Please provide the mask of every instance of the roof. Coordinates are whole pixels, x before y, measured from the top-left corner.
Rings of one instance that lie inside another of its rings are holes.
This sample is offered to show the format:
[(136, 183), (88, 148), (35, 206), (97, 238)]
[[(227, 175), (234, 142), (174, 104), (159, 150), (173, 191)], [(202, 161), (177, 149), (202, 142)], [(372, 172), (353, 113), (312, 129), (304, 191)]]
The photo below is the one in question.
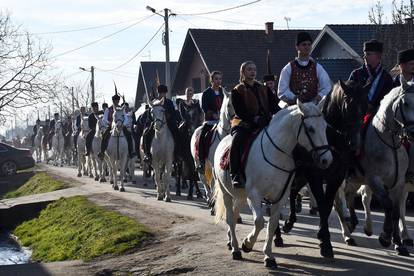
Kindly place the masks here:
[[(267, 40), (264, 30), (227, 30), (205, 29), (189, 29), (187, 35), (179, 60), (176, 78), (173, 89), (177, 87), (176, 82), (185, 77), (185, 73), (189, 66), (189, 62), (191, 62), (195, 51), (199, 53), (209, 73), (214, 70), (220, 70), (223, 74), (223, 86), (232, 86), (238, 82), (239, 76), (239, 69), (242, 62), (249, 60), (255, 61), (257, 68), (257, 79), (261, 80), (267, 69), (266, 63), (267, 49), (270, 49), (270, 57), (272, 73), (279, 75), (282, 68), (297, 55), (295, 47), (295, 42), (297, 34), (304, 30), (273, 30), (273, 40), (269, 43)], [(321, 30), (306, 30), (314, 39)]]
[[(139, 74), (135, 102), (135, 106), (138, 107), (141, 101), (143, 96), (146, 92), (145, 91), (145, 86), (147, 87), (148, 93), (152, 93), (152, 87), (155, 87), (155, 82), (156, 74), (157, 70), (159, 78), (161, 84), (165, 83), (165, 62), (153, 61), (144, 61), (140, 63)], [(177, 66), (177, 62), (170, 62), (170, 72), (171, 80), (173, 80), (175, 75)], [(143, 84), (145, 79), (145, 85)]]
[(317, 62), (322, 65), (328, 74), (332, 82), (336, 82), (339, 80), (347, 80), (349, 77), (351, 72), (355, 69), (361, 66), (359, 62), (353, 59), (317, 59)]

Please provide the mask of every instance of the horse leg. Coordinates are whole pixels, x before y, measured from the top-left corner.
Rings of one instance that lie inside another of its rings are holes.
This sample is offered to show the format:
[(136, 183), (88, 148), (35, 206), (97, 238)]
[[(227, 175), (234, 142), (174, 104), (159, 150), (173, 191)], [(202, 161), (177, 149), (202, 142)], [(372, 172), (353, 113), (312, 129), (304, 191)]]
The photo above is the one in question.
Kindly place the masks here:
[(289, 233), (292, 229), (297, 219), (296, 216), (296, 198), (299, 193), (301, 189), (306, 183), (306, 179), (301, 178), (298, 174), (294, 180), (290, 189), (289, 201), (290, 203), (290, 210), (289, 217), (285, 222), (284, 227), (283, 225), (283, 230), (285, 233)]
[(78, 172), (77, 176), (80, 177), (82, 176), (82, 169), (83, 167), (82, 164), (83, 166), (82, 161), (82, 157), (80, 153), (78, 156)]
[(409, 252), (406, 247), (402, 244), (399, 230), (400, 210), (400, 203), (402, 200), (404, 196), (405, 183), (401, 186), (403, 187), (394, 188), (392, 193), (390, 195), (391, 199), (393, 203), (392, 222), (393, 229), (392, 234), (392, 241), (394, 244), (395, 249), (399, 255), (406, 256), (410, 256)]
[[(248, 198), (248, 202), (249, 206), (252, 211), (254, 220), (254, 227), (253, 229), (247, 236), (243, 241), (242, 246), (243, 251), (247, 253), (251, 251), (257, 239), (258, 235), (260, 232), (264, 227), (265, 221), (263, 216), (263, 212), (261, 206), (261, 199), (254, 195)], [(273, 232), (274, 234), (274, 228), (273, 230), (272, 234)]]
[(337, 213), (342, 231), (342, 235), (346, 244), (351, 245), (356, 245), (349, 241), (353, 240), (351, 236), (351, 231), (348, 229), (351, 228), (350, 221), (350, 219), (348, 209), (346, 203), (345, 192), (344, 190), (347, 182), (344, 180), (336, 195), (334, 203), (334, 206)]
[(172, 160), (171, 162), (167, 162), (164, 169), (165, 169), (165, 174), (163, 177), (165, 197), (164, 200), (167, 202), (171, 202), (170, 187), (170, 179), (172, 167)]
[(275, 237), (274, 240), (275, 247), (283, 247), (284, 244), (279, 223), (278, 223), (275, 231), (274, 234)]
[(124, 180), (125, 174), (125, 169), (127, 165), (127, 161), (128, 161), (127, 157), (123, 157), (125, 158), (123, 160), (119, 160), (120, 164), (120, 176), (121, 182), (120, 180), (121, 185), (120, 192), (125, 192), (124, 183), (123, 178)]
[(405, 219), (406, 209), (406, 203), (408, 195), (408, 185), (412, 185), (410, 184), (406, 184), (404, 188), (404, 193), (401, 200), (400, 201), (399, 205), (400, 211), (400, 220), (399, 227), (401, 231), (401, 236), (403, 240), (403, 245), (409, 246), (413, 246), (413, 240), (409, 235)]
[[(271, 207), (271, 213), (267, 227), (267, 230), (265, 242), (263, 249), (263, 251), (265, 256), (264, 261), (265, 267), (272, 269), (276, 269), (277, 268), (277, 264), (275, 259), (272, 253), (272, 239), (276, 229), (278, 227), (280, 215), (280, 203), (276, 203), (278, 204), (273, 204)], [(282, 202), (284, 201), (280, 201), (278, 202)]]
[(309, 214), (312, 215), (317, 215), (318, 209), (318, 207), (316, 199), (311, 190), (309, 185), (308, 183), (307, 187), (309, 194)]
[[(118, 175), (117, 177), (118, 171), (118, 161), (111, 161), (111, 168), (113, 179), (113, 184), (112, 186), (114, 190), (119, 190), (118, 183)], [(120, 179), (120, 180), (122, 184), (122, 179)]]
[(199, 187), (197, 180), (191, 180), (191, 181), (193, 184), (196, 190), (196, 194), (197, 198), (201, 198), (199, 199), (203, 198), (203, 195)]
[(157, 200), (163, 200), (162, 188), (161, 179), (161, 170), (160, 165), (156, 162), (153, 161), (154, 175), (156, 187), (157, 193)]
[(366, 185), (362, 185), (360, 189), (358, 191), (359, 194), (361, 194), (363, 207), (364, 207), (365, 215), (365, 220), (364, 231), (367, 236), (371, 236), (373, 234), (372, 225), (371, 210), (370, 206), (372, 199), (372, 192), (370, 188)]

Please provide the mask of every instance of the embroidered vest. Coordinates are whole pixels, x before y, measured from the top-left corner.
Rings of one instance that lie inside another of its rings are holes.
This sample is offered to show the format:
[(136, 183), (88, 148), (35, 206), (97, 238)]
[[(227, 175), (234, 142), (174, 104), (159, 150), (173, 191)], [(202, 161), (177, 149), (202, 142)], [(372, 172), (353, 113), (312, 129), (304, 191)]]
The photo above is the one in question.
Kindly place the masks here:
[(303, 102), (308, 102), (312, 100), (318, 93), (318, 89), (319, 83), (317, 75), (316, 63), (310, 60), (307, 66), (303, 66), (299, 65), (297, 61), (295, 60), (290, 62), (291, 68), (290, 86), (290, 90), (297, 95), (299, 99)]

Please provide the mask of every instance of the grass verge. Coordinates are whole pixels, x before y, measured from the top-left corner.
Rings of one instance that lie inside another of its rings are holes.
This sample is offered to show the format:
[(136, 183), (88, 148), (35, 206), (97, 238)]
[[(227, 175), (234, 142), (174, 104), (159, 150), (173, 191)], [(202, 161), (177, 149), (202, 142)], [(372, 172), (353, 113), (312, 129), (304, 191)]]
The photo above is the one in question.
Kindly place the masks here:
[(18, 190), (8, 192), (3, 198), (14, 198), (23, 196), (43, 193), (50, 192), (57, 190), (68, 188), (69, 186), (68, 184), (60, 180), (58, 180), (49, 175), (45, 172), (35, 172), (33, 176), (26, 180), (24, 184), (17, 189)]
[(127, 251), (135, 249), (152, 236), (150, 232), (146, 227), (127, 217), (100, 207), (80, 196), (63, 199), (63, 198), (51, 204), (41, 212), (39, 217), (23, 223), (16, 228), (13, 232), (19, 239), (22, 245), (29, 247), (33, 250), (32, 260), (45, 262), (71, 260), (79, 259), (87, 260), (107, 254), (118, 255)]

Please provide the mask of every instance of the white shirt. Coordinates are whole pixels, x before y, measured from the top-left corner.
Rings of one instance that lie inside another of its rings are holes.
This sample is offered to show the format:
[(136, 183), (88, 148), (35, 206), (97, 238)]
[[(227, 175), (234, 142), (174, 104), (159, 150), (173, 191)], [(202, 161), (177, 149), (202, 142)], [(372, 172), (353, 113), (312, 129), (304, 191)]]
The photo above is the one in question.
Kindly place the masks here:
[[(289, 62), (282, 70), (280, 75), (277, 94), (281, 101), (288, 103), (295, 101), (297, 95), (292, 91), (290, 89), (290, 81), (292, 70), (291, 65)], [(326, 96), (331, 90), (332, 86), (329, 76), (323, 67), (318, 63), (316, 63), (316, 67), (319, 84), (318, 95), (322, 97)], [(301, 66), (307, 66), (310, 60), (302, 61), (296, 58), (296, 59)], [(310, 59), (315, 62), (311, 57)]]

